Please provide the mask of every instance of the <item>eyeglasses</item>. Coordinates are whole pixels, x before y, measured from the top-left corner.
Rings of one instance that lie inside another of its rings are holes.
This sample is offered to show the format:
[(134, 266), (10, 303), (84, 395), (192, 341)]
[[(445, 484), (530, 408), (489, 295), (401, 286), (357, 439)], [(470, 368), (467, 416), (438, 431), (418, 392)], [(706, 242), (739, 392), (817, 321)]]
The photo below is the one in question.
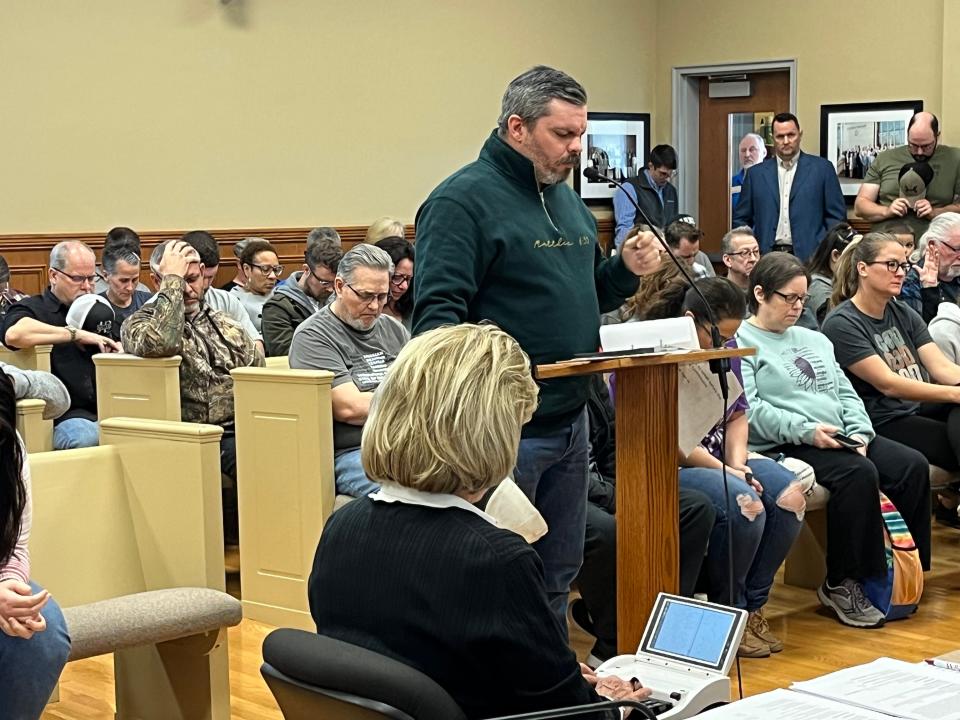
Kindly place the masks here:
[(310, 274), (319, 285), (325, 290), (329, 290), (333, 288), (334, 282), (332, 281), (325, 280), (319, 277), (313, 270), (309, 270)]
[(384, 304), (388, 297), (388, 293), (382, 293), (378, 294), (374, 293), (358, 291), (353, 286), (348, 283), (345, 283), (363, 303), (368, 304), (374, 301), (379, 305)]
[(762, 255), (759, 249), (746, 249), (737, 252), (727, 253), (726, 254), (731, 257), (739, 257), (744, 259), (751, 258), (758, 258)]
[(807, 302), (810, 296), (807, 294), (802, 295), (794, 293), (787, 294), (774, 290), (773, 293), (779, 296), (789, 305), (795, 305), (798, 301), (804, 304)]
[(267, 275), (273, 274), (279, 277), (282, 273), (284, 269), (282, 265), (262, 265), (251, 263), (251, 267), (257, 268), (262, 274)]
[(885, 265), (887, 270), (891, 273), (896, 273), (898, 269), (903, 271), (905, 273), (909, 272), (912, 268), (913, 264), (909, 262), (899, 262), (895, 260), (888, 260), (886, 261), (880, 260), (878, 261), (866, 262), (867, 265)]
[(398, 287), (405, 283), (411, 283), (413, 279), (413, 275), (398, 274), (394, 274), (391, 279), (391, 284)]
[[(719, 335), (720, 345), (725, 346), (734, 339), (734, 336), (727, 337), (721, 334)], [(706, 323), (698, 323), (703, 330), (709, 335), (712, 335), (712, 329), (710, 325)]]
[(943, 246), (947, 248), (951, 251), (955, 253), (960, 253), (960, 248), (956, 248), (951, 245), (943, 240), (938, 240), (938, 244)]
[(75, 275), (67, 273), (57, 268), (53, 267), (51, 269), (57, 273), (69, 279), (73, 282), (78, 284), (89, 283), (94, 284), (99, 276), (97, 274), (89, 275)]
[(936, 145), (936, 139), (932, 142), (927, 144), (923, 144), (909, 143), (908, 141), (908, 146), (911, 152), (915, 152), (927, 154), (927, 152), (934, 149)]

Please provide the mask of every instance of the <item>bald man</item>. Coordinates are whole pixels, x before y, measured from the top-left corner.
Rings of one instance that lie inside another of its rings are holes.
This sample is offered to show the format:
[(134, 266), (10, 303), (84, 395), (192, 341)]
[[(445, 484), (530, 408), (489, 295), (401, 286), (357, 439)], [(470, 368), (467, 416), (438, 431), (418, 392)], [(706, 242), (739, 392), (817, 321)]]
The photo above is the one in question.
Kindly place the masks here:
[(767, 155), (766, 147), (761, 136), (755, 133), (746, 133), (739, 143), (739, 160), (741, 169), (731, 179), (731, 207), (734, 211), (739, 200), (741, 188), (747, 171), (755, 165), (763, 161)]
[[(881, 152), (870, 166), (855, 202), (855, 213), (860, 217), (873, 223), (872, 230), (883, 230), (889, 225), (905, 222), (912, 228), (915, 237), (920, 237), (934, 217), (945, 212), (960, 212), (960, 149), (940, 144), (940, 132), (938, 119), (931, 112), (919, 112), (911, 118), (908, 125), (908, 144)], [(899, 183), (900, 171), (904, 165), (913, 162), (926, 162), (933, 170), (933, 178), (926, 190), (925, 198), (914, 201), (902, 197)]]

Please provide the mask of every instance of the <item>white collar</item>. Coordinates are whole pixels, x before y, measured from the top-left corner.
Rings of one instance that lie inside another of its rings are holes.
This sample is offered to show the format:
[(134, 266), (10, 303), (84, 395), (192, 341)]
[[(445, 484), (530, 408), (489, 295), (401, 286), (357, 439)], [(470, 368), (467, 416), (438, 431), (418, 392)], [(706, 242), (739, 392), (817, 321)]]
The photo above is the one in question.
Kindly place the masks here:
[(394, 483), (384, 483), (377, 492), (371, 493), (368, 497), (374, 501), (387, 502), (397, 502), (441, 509), (457, 508), (472, 512), (496, 527), (501, 527), (497, 520), (461, 497), (451, 494), (427, 492), (410, 488)]
[[(798, 151), (792, 160), (792, 164), (790, 169), (796, 169), (800, 156), (800, 151)], [(778, 168), (788, 171), (788, 169), (784, 167), (784, 163), (783, 159), (778, 156), (776, 158)]]

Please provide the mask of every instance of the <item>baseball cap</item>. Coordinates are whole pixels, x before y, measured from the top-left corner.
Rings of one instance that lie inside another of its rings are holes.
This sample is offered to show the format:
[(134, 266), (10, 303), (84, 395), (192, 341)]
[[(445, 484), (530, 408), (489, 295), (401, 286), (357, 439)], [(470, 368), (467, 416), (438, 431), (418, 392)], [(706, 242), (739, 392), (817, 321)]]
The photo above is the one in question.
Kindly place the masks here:
[(685, 213), (680, 213), (669, 220), (666, 224), (669, 225), (673, 223), (678, 222), (695, 226), (697, 225), (696, 220), (691, 214)]
[(111, 305), (104, 297), (94, 294), (84, 294), (72, 302), (67, 313), (66, 322), (68, 326), (80, 329), (110, 338), (114, 338), (115, 313)]
[(934, 172), (928, 162), (912, 162), (903, 165), (899, 172), (899, 182), (900, 196), (906, 200), (910, 208), (914, 208), (917, 201), (926, 198), (927, 189), (934, 176)]

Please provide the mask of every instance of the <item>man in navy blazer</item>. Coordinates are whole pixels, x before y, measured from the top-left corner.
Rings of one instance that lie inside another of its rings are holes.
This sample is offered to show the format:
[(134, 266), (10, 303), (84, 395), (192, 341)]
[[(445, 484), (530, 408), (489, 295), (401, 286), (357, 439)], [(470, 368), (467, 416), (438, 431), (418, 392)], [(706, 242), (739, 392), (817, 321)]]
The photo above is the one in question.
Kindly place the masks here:
[(775, 150), (775, 156), (751, 168), (746, 174), (733, 218), (733, 226), (751, 226), (763, 254), (773, 250), (791, 252), (804, 262), (810, 257), (829, 228), (847, 218), (846, 208), (836, 172), (829, 160), (799, 151), (802, 135), (797, 118), (791, 113), (780, 113), (774, 117), (772, 124)]

